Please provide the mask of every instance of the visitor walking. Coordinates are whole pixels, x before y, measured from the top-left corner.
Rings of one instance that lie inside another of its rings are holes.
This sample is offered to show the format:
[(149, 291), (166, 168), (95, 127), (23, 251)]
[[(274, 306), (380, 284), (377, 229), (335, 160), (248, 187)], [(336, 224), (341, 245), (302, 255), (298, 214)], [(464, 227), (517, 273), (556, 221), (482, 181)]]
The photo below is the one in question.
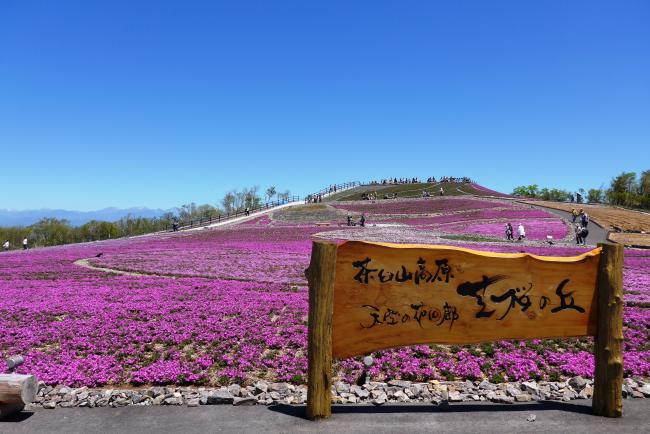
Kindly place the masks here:
[(572, 223), (575, 223), (577, 216), (578, 218), (578, 213), (576, 209), (574, 208), (573, 207), (571, 212), (572, 218)]
[(585, 245), (586, 245), (586, 240), (589, 233), (588, 229), (584, 226), (581, 229), (581, 236), (582, 244)]
[(250, 211), (249, 207), (246, 207), (245, 210), (245, 215), (248, 216), (250, 215)]
[(349, 214), (347, 217), (347, 226), (352, 226), (351, 216)]
[(588, 224), (589, 220), (589, 217), (587, 213), (583, 213), (581, 216), (581, 225), (586, 228)]
[(513, 233), (513, 228), (511, 224), (511, 223), (508, 222), (505, 229), (506, 239), (509, 240), (514, 240)]
[(441, 187), (439, 191), (440, 196), (444, 196), (444, 191), (442, 187)]
[(519, 235), (518, 240), (520, 241), (524, 239), (525, 239), (526, 235), (524, 226), (520, 223), (518, 227), (518, 233)]
[(360, 220), (359, 219), (360, 226), (364, 227), (365, 225), (365, 214), (362, 214)]
[(10, 244), (8, 240), (6, 240), (3, 244), (3, 248), (5, 251), (9, 250)]
[(27, 237), (25, 237), (22, 242), (23, 248), (23, 250), (27, 250), (28, 248), (28, 241)]
[(582, 245), (582, 226), (581, 228), (580, 224), (576, 224), (574, 229), (576, 240), (576, 244), (580, 245), (581, 243)]

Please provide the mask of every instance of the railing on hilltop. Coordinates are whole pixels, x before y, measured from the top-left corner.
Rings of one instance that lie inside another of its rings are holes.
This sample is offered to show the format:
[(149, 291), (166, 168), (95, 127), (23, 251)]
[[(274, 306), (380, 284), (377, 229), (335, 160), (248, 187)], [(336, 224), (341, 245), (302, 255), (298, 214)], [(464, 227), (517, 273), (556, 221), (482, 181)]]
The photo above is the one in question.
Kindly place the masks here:
[[(239, 210), (222, 214), (218, 214), (217, 216), (201, 217), (179, 222), (177, 229), (182, 230), (189, 229), (193, 227), (206, 226), (215, 223), (223, 222), (247, 215), (251, 215), (258, 212), (267, 210), (285, 204), (297, 202), (302, 199), (298, 196), (292, 196), (287, 199), (278, 200), (265, 203), (257, 207), (250, 209), (247, 214), (246, 210)], [(167, 231), (173, 229), (173, 224), (169, 223), (166, 228)]]
[(305, 203), (313, 202), (318, 200), (318, 198), (323, 198), (332, 195), (341, 191), (347, 190), (362, 185), (362, 183), (358, 181), (349, 182), (338, 184), (334, 184), (329, 186), (314, 193), (308, 195), (304, 198)]

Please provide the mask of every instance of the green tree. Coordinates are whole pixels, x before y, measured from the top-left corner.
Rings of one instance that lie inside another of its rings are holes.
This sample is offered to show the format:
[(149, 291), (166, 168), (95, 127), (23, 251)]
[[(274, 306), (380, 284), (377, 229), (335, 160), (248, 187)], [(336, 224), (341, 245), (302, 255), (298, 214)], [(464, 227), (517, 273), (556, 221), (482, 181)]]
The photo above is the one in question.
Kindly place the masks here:
[(275, 186), (272, 186), (268, 187), (265, 193), (266, 195), (267, 201), (270, 201), (272, 197), (276, 195), (276, 190)]
[(608, 200), (611, 204), (629, 206), (634, 202), (633, 198), (636, 194), (636, 172), (623, 172), (619, 175), (611, 180), (610, 187), (606, 194)]
[(588, 190), (588, 202), (591, 203), (600, 203), (602, 199), (602, 190), (593, 188)]
[(512, 194), (516, 196), (520, 196), (532, 198), (537, 198), (540, 193), (539, 188), (537, 184), (531, 184), (533, 185), (515, 187)]

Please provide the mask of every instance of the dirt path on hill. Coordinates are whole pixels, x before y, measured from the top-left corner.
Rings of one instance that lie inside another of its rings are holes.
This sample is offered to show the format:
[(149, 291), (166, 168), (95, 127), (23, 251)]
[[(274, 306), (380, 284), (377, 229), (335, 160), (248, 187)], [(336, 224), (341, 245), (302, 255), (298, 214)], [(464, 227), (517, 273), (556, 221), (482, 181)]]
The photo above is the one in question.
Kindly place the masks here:
[[(588, 225), (589, 234), (586, 241), (590, 244), (606, 243), (608, 232), (600, 225), (592, 220)], [(561, 217), (571, 223), (572, 219), (571, 213), (563, 210), (532, 204), (528, 202), (521, 202), (517, 201), (517, 202), (552, 213)], [(573, 227), (571, 227), (571, 231), (573, 231)]]
[(120, 270), (103, 267), (98, 267), (93, 265), (89, 262), (91, 258), (86, 258), (84, 259), (80, 259), (74, 262), (74, 265), (93, 270), (122, 275), (137, 276), (153, 276), (151, 275), (166, 277), (176, 277), (174, 276), (162, 275), (158, 274), (148, 273), (142, 273), (127, 271)]

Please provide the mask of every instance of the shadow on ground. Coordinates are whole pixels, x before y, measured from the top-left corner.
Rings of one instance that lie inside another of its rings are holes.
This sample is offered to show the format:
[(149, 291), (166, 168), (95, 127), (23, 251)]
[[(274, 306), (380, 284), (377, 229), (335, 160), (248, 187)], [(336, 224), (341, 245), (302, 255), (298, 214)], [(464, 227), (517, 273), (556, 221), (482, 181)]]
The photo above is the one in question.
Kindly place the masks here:
[[(403, 413), (444, 413), (505, 412), (518, 411), (522, 412), (561, 411), (582, 414), (592, 414), (592, 410), (589, 405), (566, 402), (546, 401), (532, 403), (510, 404), (476, 403), (463, 403), (448, 405), (430, 405), (396, 404), (376, 406), (372, 405), (332, 405), (332, 414), (380, 414)], [(269, 405), (268, 410), (299, 418), (306, 419), (306, 406), (286, 405)]]

